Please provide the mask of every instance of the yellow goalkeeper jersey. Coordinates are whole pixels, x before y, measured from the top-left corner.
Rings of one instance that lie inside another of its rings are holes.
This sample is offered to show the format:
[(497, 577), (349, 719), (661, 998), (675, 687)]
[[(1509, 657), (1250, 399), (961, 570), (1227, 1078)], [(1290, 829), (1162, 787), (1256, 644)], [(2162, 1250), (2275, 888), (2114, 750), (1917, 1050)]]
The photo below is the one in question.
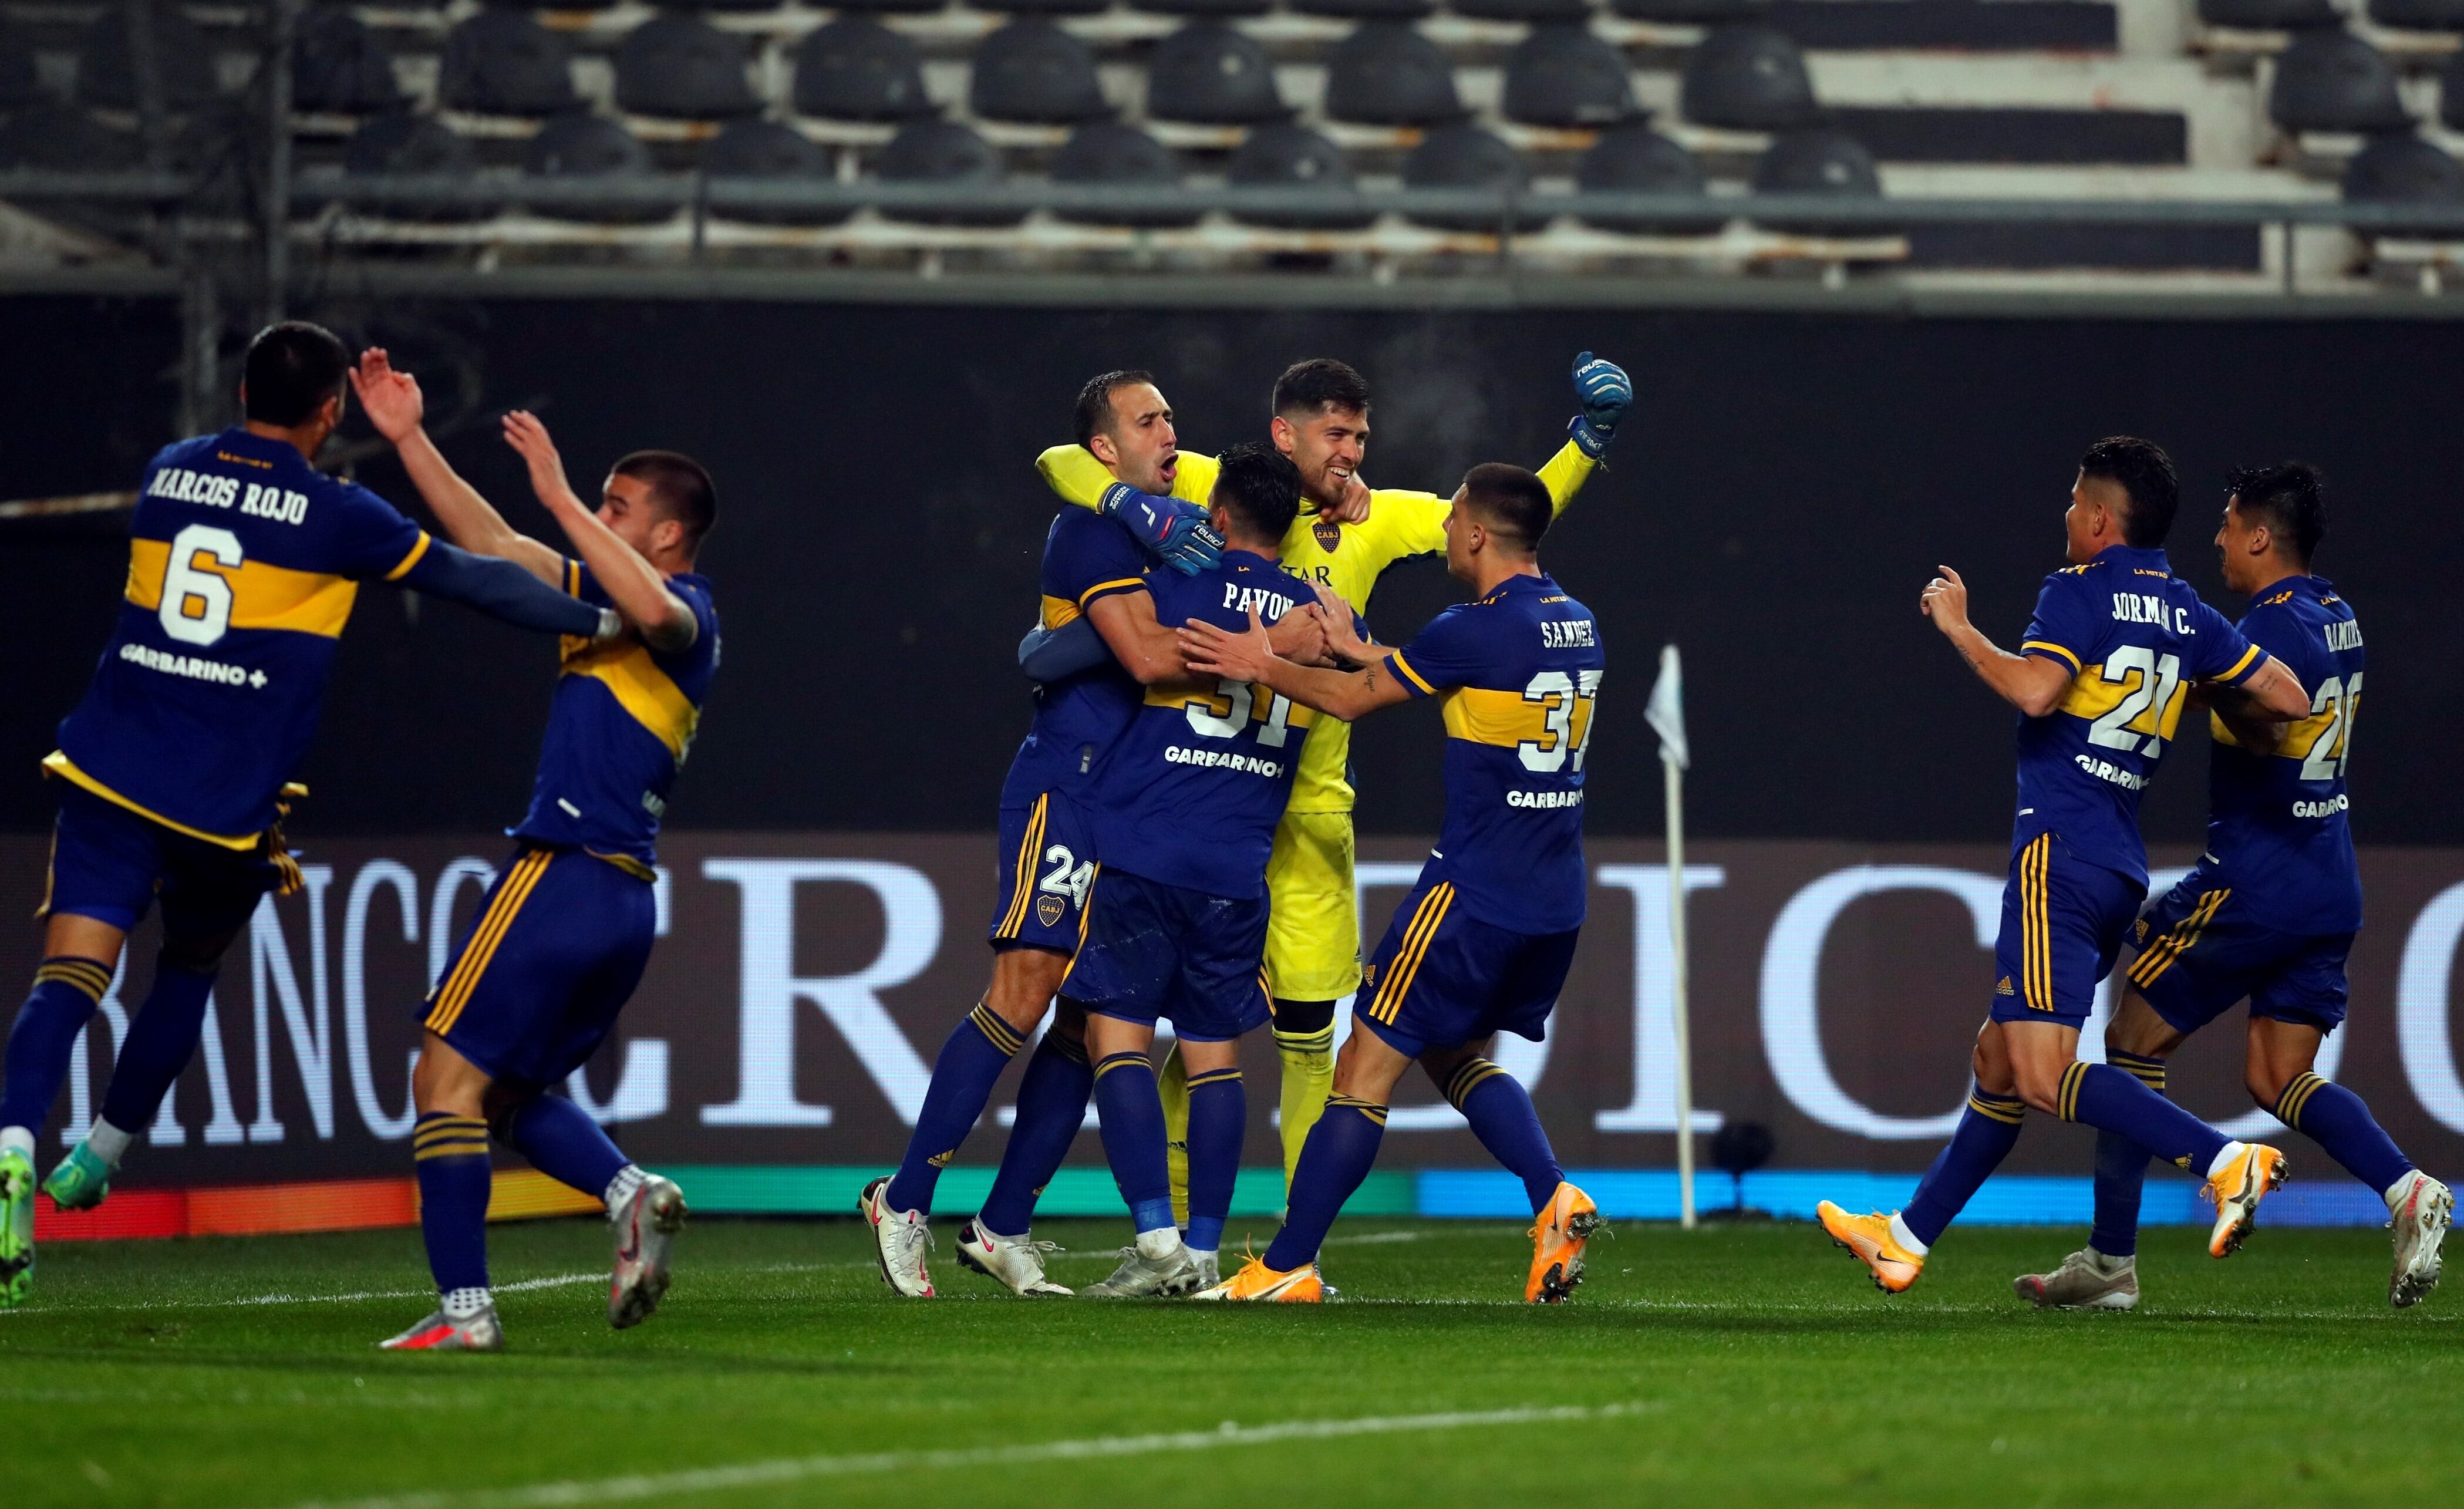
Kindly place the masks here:
[[(1390, 565), (1408, 556), (1443, 552), (1450, 498), (1411, 490), (1375, 489), (1368, 520), (1354, 525), (1324, 521), (1304, 511), (1283, 541), (1281, 565), (1288, 572), (1329, 587), (1364, 616), (1377, 579)], [(1355, 798), (1349, 777), (1349, 723), (1330, 719), (1318, 725), (1305, 744), (1287, 810), (1294, 812), (1350, 812)], [(1036, 462), (1047, 484), (1067, 501), (1093, 509), (1115, 477), (1089, 452), (1075, 444), (1048, 448)], [(1591, 475), (1595, 463), (1569, 440), (1539, 473), (1560, 514)], [(1215, 455), (1180, 452), (1172, 496), (1202, 505), (1210, 495), (1221, 464)]]

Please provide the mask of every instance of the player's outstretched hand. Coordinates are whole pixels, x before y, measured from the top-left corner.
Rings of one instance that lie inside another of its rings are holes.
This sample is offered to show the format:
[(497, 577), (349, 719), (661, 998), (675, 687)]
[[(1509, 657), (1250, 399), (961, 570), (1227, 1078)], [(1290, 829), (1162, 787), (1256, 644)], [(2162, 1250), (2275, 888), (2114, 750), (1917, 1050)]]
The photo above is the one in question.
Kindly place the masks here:
[(1571, 427), (1571, 437), (1586, 455), (1595, 459), (1603, 453), (1634, 404), (1634, 389), (1629, 373), (1617, 365), (1584, 350), (1574, 360), (1573, 375), (1582, 411)]
[(545, 426), (533, 413), (519, 410), (507, 411), (503, 421), (504, 439), (525, 459), (533, 488), (542, 503), (554, 510), (561, 504), (581, 509), (583, 505), (568, 484), (559, 453)]
[(1312, 604), (1297, 608), (1284, 614), (1267, 632), (1270, 645), (1279, 657), (1301, 664), (1319, 665), (1328, 663), (1329, 645), (1325, 619), (1319, 608)]
[(1921, 611), (1932, 619), (1938, 629), (1947, 634), (1968, 624), (1968, 589), (1955, 569), (1946, 566), (1938, 566), (1938, 575), (1929, 581), (1921, 596)]
[(1350, 605), (1327, 584), (1319, 583), (1313, 586), (1326, 628), (1328, 647), (1333, 655), (1355, 665), (1363, 665), (1377, 657), (1376, 651), (1355, 632), (1356, 615)]
[(424, 397), (414, 377), (392, 368), (385, 349), (371, 346), (363, 351), (357, 366), (347, 370), (351, 384), (373, 426), (390, 443), (400, 444), (418, 429), (424, 419)]
[(1220, 558), (1225, 542), (1208, 523), (1206, 512), (1194, 504), (1143, 492), (1126, 482), (1115, 482), (1106, 489), (1100, 499), (1100, 511), (1127, 528), (1144, 551), (1180, 573), (1192, 575), (1214, 565)]
[(1186, 665), (1192, 671), (1240, 681), (1255, 681), (1265, 676), (1275, 655), (1267, 633), (1254, 608), (1249, 609), (1247, 631), (1236, 632), (1198, 619), (1188, 620), (1178, 632), (1179, 646)]
[(1347, 478), (1343, 498), (1337, 504), (1319, 509), (1317, 517), (1322, 521), (1352, 525), (1363, 523), (1370, 519), (1373, 490), (1355, 475)]

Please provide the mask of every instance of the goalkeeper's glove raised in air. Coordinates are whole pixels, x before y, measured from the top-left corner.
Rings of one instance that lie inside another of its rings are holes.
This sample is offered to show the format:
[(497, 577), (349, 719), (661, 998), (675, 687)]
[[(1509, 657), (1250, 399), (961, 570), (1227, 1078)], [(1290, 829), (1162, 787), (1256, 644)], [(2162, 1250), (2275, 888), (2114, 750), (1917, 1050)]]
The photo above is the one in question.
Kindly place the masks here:
[(1601, 456), (1634, 402), (1633, 381), (1622, 367), (1584, 350), (1574, 360), (1573, 374), (1582, 411), (1570, 424), (1570, 436), (1580, 451), (1595, 461)]
[(1178, 499), (1148, 494), (1125, 482), (1114, 482), (1104, 491), (1099, 501), (1100, 511), (1126, 528), (1144, 551), (1180, 573), (1193, 575), (1220, 560), (1225, 541), (1207, 523), (1205, 510)]

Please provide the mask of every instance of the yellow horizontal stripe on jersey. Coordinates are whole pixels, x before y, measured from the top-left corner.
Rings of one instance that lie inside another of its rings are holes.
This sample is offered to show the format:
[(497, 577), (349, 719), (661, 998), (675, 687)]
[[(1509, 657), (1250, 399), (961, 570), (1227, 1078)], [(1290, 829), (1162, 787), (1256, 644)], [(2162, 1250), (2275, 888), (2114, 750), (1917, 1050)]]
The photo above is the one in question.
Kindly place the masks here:
[[(2101, 663), (2086, 666), (2075, 677), (2057, 710), (2091, 721), (2109, 713), (2125, 700), (2138, 695), (2145, 673), (2131, 669), (2118, 681), (2105, 681)], [(2152, 703), (2123, 726), (2130, 732), (2157, 735), (2169, 742), (2174, 738), (2186, 699), (2186, 687), (2177, 684), (2167, 703), (2160, 710)]]
[(2061, 645), (2049, 641), (2031, 640), (2023, 642), (2022, 653), (2033, 650), (2049, 651), (2070, 663), (2076, 673), (2083, 669), (2077, 655)]
[(579, 598), (582, 593), (582, 576), (583, 566), (581, 561), (567, 557), (564, 563), (562, 587), (567, 595)]
[[(1553, 693), (1537, 701), (1527, 699), (1522, 693), (1463, 686), (1445, 694), (1441, 705), (1447, 737), (1510, 748), (1527, 742), (1536, 743), (1544, 751), (1554, 750), (1559, 734), (1548, 726), (1548, 719), (1562, 697)], [(1581, 744), (1595, 702), (1576, 696), (1572, 713), (1573, 743)]]
[(653, 660), (648, 649), (638, 642), (623, 638), (601, 646), (568, 635), (563, 641), (561, 675), (589, 677), (605, 684), (627, 714), (660, 739), (680, 762), (697, 727), (698, 710)]
[[(1217, 719), (1230, 716), (1233, 703), (1231, 697), (1220, 690), (1220, 685), (1198, 679), (1184, 679), (1150, 684), (1144, 691), (1145, 707), (1178, 708), (1197, 706)], [(1274, 694), (1262, 688), (1252, 688), (1250, 721), (1265, 722), (1269, 720)], [(1286, 721), (1287, 727), (1311, 727), (1319, 717), (1317, 711), (1298, 702), (1289, 703)]]
[(400, 580), (411, 570), (429, 550), (433, 543), (432, 537), (421, 530), (415, 543), (399, 563), (385, 574), (384, 579), (388, 582)]
[(1127, 588), (1145, 588), (1145, 581), (1140, 576), (1107, 580), (1094, 584), (1080, 593), (1076, 600), (1076, 606), (1083, 610), (1092, 599), (1100, 595)]
[(1041, 597), (1041, 626), (1047, 631), (1060, 629), (1081, 617), (1081, 610), (1076, 604), (1067, 599), (1045, 594)]
[(2216, 680), (2230, 681), (2251, 668), (2262, 653), (2261, 649), (2255, 644), (2246, 649), (2245, 654)]
[[(2348, 700), (2346, 706), (2310, 715), (2300, 720), (2284, 724), (2276, 753), (2283, 757), (2305, 760), (2313, 753), (2319, 743), (2342, 720), (2348, 721), (2352, 709)], [(2332, 756), (2336, 751), (2332, 749), (2325, 752)]]
[(1435, 689), (1407, 660), (1400, 651), (1391, 651), (1387, 658), (1391, 666), (1425, 695), (1434, 695)]
[(56, 750), (40, 762), (45, 770), (173, 832), (223, 848), (245, 852), (258, 847), (260, 833), (226, 835), (208, 832), (175, 821), (122, 795), (77, 767), (61, 752)]
[[(231, 583), (232, 599), (230, 626), (234, 629), (293, 631), (338, 638), (354, 606), (358, 584), (337, 574), (300, 571), (252, 561), (235, 567), (224, 566), (207, 552), (197, 551), (187, 565), (191, 569), (209, 572)], [(131, 562), (125, 591), (128, 603), (153, 611), (161, 608), (165, 579), (170, 563), (170, 542), (138, 538), (131, 543)], [(187, 617), (202, 619), (208, 608), (202, 599), (187, 593), (183, 604)]]

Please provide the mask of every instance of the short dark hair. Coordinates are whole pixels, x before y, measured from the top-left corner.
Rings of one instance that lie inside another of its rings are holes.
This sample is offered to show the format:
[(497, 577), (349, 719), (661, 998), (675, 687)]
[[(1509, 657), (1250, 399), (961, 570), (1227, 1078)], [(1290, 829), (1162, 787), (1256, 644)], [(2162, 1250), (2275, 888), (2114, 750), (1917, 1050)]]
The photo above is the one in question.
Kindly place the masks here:
[(2108, 436), (2088, 447), (2079, 466), (2083, 476), (2110, 480), (2122, 487), (2128, 500), (2123, 524), (2124, 543), (2135, 548), (2151, 549), (2163, 546), (2178, 509), (2178, 477), (2169, 456), (2154, 443), (2130, 436)]
[(1211, 501), (1222, 505), (1251, 537), (1280, 541), (1291, 526), (1299, 512), (1301, 480), (1296, 465), (1273, 447), (1260, 442), (1246, 441), (1234, 444), (1222, 454)]
[(1554, 516), (1554, 504), (1547, 486), (1536, 474), (1516, 465), (1493, 462), (1476, 465), (1466, 473), (1462, 484), (1467, 508), (1491, 533), (1510, 542), (1524, 558), (1534, 555)]
[(1140, 369), (1119, 369), (1101, 373), (1089, 379), (1082, 388), (1076, 401), (1074, 419), (1077, 443), (1084, 448), (1098, 433), (1110, 433), (1118, 417), (1111, 401), (1112, 392), (1121, 387), (1156, 383), (1153, 373)]
[(716, 502), (715, 483), (706, 469), (690, 457), (676, 452), (656, 449), (632, 452), (618, 459), (610, 468), (612, 474), (635, 478), (647, 484), (665, 517), (678, 521), (683, 525), (685, 553), (690, 558), (696, 555), (704, 538), (715, 523)]
[(287, 321), (266, 326), (250, 343), (244, 365), (245, 414), (249, 421), (292, 428), (307, 422), (327, 400), (342, 392), (351, 360), (345, 345), (331, 330), (310, 322)]
[(2238, 468), (2230, 475), (2229, 493), (2244, 518), (2267, 526), (2274, 537), (2305, 569), (2328, 530), (2323, 494), (2326, 479), (2320, 469), (2296, 459), (2270, 466)]
[(1329, 357), (1300, 361), (1287, 367), (1277, 379), (1271, 394), (1271, 413), (1278, 415), (1317, 412), (1329, 410), (1365, 413), (1371, 406), (1371, 389), (1363, 375), (1346, 364)]

